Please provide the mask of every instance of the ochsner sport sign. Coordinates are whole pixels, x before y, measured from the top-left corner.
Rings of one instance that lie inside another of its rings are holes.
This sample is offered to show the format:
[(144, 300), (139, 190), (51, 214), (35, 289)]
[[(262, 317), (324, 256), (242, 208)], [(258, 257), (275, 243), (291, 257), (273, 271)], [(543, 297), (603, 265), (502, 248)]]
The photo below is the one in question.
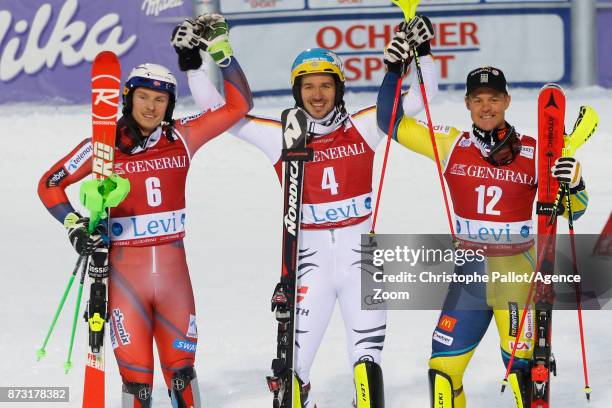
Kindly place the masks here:
[(77, 0), (22, 0), (2, 2), (0, 6), (0, 81), (4, 92), (0, 92), (0, 103), (57, 98), (68, 101), (84, 102), (89, 99), (90, 63), (101, 50), (110, 50), (117, 54), (128, 72), (131, 67), (146, 61), (160, 63), (176, 70), (176, 57), (169, 43), (170, 34), (174, 23), (168, 22), (168, 18), (178, 18), (192, 14), (192, 2), (188, 0), (132, 0), (128, 1), (112, 0), (97, 1)]
[[(566, 63), (565, 47), (569, 37), (565, 33), (565, 15), (552, 13), (548, 14), (510, 14), (441, 16), (433, 16), (432, 21), (436, 29), (436, 38), (432, 44), (441, 84), (462, 86), (467, 72), (477, 66), (494, 65), (503, 69), (511, 82), (526, 85), (535, 85), (546, 82), (563, 82), (569, 80)], [(383, 51), (400, 19), (399, 15), (365, 15), (361, 13), (351, 16), (344, 15), (338, 19), (280, 22), (267, 21), (265, 25), (258, 25), (254, 19), (249, 22), (236, 21), (232, 33), (232, 43), (248, 76), (252, 89), (260, 94), (272, 93), (289, 88), (289, 72), (293, 59), (302, 49), (316, 47), (328, 48), (336, 52), (343, 60), (349, 87), (359, 89), (378, 87), (384, 74)], [(499, 27), (512, 27), (501, 35)], [(263, 61), (261, 55), (267, 56)]]

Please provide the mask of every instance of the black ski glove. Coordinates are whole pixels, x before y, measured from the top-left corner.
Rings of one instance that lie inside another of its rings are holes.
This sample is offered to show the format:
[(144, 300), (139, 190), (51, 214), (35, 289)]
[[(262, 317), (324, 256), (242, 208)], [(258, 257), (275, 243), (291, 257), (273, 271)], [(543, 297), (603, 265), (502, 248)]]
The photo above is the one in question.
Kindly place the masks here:
[(90, 256), (99, 247), (104, 245), (102, 237), (106, 232), (104, 226), (99, 224), (91, 235), (88, 231), (89, 218), (81, 216), (78, 212), (68, 214), (64, 220), (64, 225), (68, 231), (68, 237), (71, 244), (78, 254), (82, 256)]
[(171, 42), (178, 56), (178, 63), (181, 71), (196, 70), (202, 65), (202, 58), (199, 52), (199, 46), (206, 46), (201, 41), (200, 33), (198, 27), (195, 21), (187, 19), (174, 28), (172, 35)]

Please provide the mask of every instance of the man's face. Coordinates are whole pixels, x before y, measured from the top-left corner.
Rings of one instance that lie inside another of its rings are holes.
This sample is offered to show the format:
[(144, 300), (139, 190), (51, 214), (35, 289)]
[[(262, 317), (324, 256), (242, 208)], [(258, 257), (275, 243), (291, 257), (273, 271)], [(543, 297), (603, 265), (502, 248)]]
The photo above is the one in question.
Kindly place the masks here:
[(509, 106), (511, 99), (508, 94), (488, 88), (479, 88), (474, 91), (465, 97), (466, 108), (470, 111), (473, 123), (479, 128), (486, 131), (503, 128), (505, 123), (505, 112)]
[(333, 110), (336, 92), (336, 84), (334, 78), (331, 74), (324, 74), (310, 74), (302, 76), (301, 85), (301, 94), (304, 107), (311, 116), (316, 119), (322, 119)]
[(144, 135), (148, 136), (159, 126), (163, 119), (169, 102), (169, 94), (165, 92), (146, 88), (137, 88), (134, 92), (132, 102), (132, 115)]

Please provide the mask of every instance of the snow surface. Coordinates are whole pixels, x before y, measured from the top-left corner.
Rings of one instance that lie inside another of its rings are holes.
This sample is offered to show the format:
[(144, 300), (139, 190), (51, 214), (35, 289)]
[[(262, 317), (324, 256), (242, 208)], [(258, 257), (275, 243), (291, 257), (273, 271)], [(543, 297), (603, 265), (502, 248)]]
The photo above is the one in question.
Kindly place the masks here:
[[(269, 299), (280, 271), (281, 193), (274, 171), (264, 155), (254, 147), (225, 134), (209, 143), (193, 160), (187, 192), (189, 211), (186, 245), (196, 301), (200, 337), (196, 363), (202, 399), (205, 407), (269, 407), (271, 398), (264, 381), (275, 353), (276, 324), (269, 308)], [(68, 243), (63, 228), (45, 211), (36, 194), (37, 181), (45, 170), (89, 134), (89, 107), (15, 104), (0, 106), (0, 115), (4, 142), (0, 170), (5, 176), (0, 203), (1, 226), (5, 233), (1, 244), (2, 278), (0, 296), (0, 386), (70, 386), (70, 406), (80, 406), (87, 331), (80, 315), (71, 374), (63, 373), (75, 297), (71, 295), (48, 346), (48, 357), (37, 363), (35, 357), (72, 269), (75, 255)], [(609, 407), (612, 396), (611, 311), (584, 312), (593, 402), (587, 404), (583, 394), (576, 312), (555, 312), (554, 345), (559, 374), (553, 383), (552, 407)], [(377, 233), (444, 233), (448, 231), (434, 164), (394, 143), (391, 150)], [(387, 407), (428, 407), (427, 365), (432, 332), (438, 313), (434, 311), (390, 311), (383, 360)], [(612, 196), (609, 161), (612, 154), (611, 90), (592, 88), (568, 91), (567, 128), (573, 125), (580, 104), (592, 104), (602, 117), (597, 134), (579, 151), (591, 200), (587, 214), (576, 224), (576, 233), (599, 233), (611, 210)], [(341, 316), (335, 313), (312, 369), (313, 392), (321, 408), (351, 406), (352, 378), (347, 362)], [(499, 394), (503, 371), (495, 328), (491, 328), (479, 347), (465, 375), (464, 384), (470, 407), (497, 406), (514, 407), (512, 393)], [(506, 118), (523, 133), (536, 135), (536, 90), (513, 90), (513, 102)], [(460, 92), (441, 92), (432, 105), (433, 121), (466, 128), (471, 124)], [(120, 377), (109, 346), (107, 353), (107, 406), (120, 407)], [(255, 112), (273, 115), (292, 103), (288, 98), (257, 100)], [(154, 392), (154, 406), (170, 406), (158, 366)], [(358, 108), (375, 102), (374, 94), (348, 94), (349, 107)], [(196, 113), (193, 103), (179, 106), (178, 115)], [(379, 177), (384, 145), (378, 149), (375, 179)], [(69, 194), (77, 203), (77, 189), (72, 187)], [(15, 407), (40, 406), (23, 402)]]

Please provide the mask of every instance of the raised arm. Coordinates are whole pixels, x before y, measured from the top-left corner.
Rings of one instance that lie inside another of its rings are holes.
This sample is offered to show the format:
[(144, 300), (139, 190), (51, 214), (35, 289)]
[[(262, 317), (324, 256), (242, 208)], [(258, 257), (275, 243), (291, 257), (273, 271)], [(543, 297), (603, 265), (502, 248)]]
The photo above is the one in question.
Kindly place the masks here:
[[(252, 95), (245, 76), (233, 54), (228, 37), (229, 30), (224, 17), (216, 14), (206, 14), (199, 17), (196, 22), (187, 20), (177, 27), (173, 36), (173, 44), (179, 55), (179, 67), (188, 70), (189, 83), (197, 102), (202, 105), (203, 113), (194, 117), (181, 119), (176, 125), (176, 130), (184, 139), (192, 156), (203, 145), (208, 141), (227, 130), (245, 115), (253, 106)], [(221, 70), (226, 98), (225, 104), (221, 103), (220, 96), (208, 78), (203, 71), (197, 71), (202, 63), (198, 48), (205, 48), (215, 62)], [(191, 29), (190, 34), (175, 42), (182, 25), (188, 25)], [(192, 31), (195, 26), (200, 27), (198, 33)], [(203, 34), (200, 38), (199, 31)], [(187, 54), (189, 59), (185, 60)]]

